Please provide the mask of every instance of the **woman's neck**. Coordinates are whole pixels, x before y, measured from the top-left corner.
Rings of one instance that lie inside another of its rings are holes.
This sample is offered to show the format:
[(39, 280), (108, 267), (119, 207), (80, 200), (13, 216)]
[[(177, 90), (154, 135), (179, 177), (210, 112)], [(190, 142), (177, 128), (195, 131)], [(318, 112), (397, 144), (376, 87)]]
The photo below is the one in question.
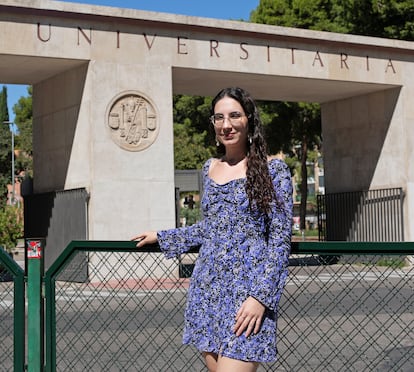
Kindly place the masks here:
[(222, 160), (230, 165), (235, 165), (239, 163), (245, 159), (246, 157), (246, 153), (244, 152), (227, 152), (226, 150), (226, 154), (222, 157)]

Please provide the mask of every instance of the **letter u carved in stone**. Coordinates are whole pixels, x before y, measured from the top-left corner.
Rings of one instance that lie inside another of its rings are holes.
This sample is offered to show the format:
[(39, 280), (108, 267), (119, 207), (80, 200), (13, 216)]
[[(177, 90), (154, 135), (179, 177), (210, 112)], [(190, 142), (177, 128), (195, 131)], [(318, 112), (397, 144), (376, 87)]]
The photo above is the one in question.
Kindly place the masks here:
[[(51, 24), (48, 25), (48, 36), (46, 37), (42, 37), (41, 32), (41, 27), (40, 23), (37, 23), (37, 35), (38, 39), (42, 41), (43, 42), (48, 42), (50, 40), (51, 36)], [(47, 27), (46, 25), (45, 28)]]

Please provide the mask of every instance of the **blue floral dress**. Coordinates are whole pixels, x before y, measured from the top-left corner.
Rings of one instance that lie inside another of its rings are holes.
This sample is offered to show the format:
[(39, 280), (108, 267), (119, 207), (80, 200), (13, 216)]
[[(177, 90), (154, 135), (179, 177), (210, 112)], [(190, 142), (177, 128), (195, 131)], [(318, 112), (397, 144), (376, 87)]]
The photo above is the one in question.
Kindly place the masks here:
[[(202, 201), (203, 220), (191, 226), (168, 230), (159, 231), (157, 235), (160, 246), (167, 258), (175, 257), (189, 250), (192, 246), (201, 245), (188, 292), (183, 343), (195, 345), (200, 351), (213, 352), (230, 358), (247, 361), (271, 362), (276, 360), (276, 334), (277, 308), (288, 273), (287, 269), (291, 235), (292, 211), (292, 185), (289, 170), (285, 163), (277, 159), (270, 160), (268, 164), (278, 200), (273, 202), (270, 221), (266, 223), (262, 214), (250, 211), (245, 186), (245, 178), (236, 179), (224, 184), (218, 184), (208, 176), (211, 158), (203, 166), (204, 191)], [(233, 331), (236, 313), (248, 296), (252, 296), (266, 306), (265, 314), (259, 333), (245, 337), (245, 333), (238, 337)]]

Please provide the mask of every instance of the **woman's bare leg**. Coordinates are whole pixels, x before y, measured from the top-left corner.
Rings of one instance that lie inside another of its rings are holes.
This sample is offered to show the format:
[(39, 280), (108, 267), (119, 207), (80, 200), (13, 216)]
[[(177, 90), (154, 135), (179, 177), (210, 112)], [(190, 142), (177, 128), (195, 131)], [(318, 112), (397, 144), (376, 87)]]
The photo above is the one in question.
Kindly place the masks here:
[(256, 362), (248, 362), (234, 359), (222, 356), (218, 356), (217, 361), (217, 367), (216, 372), (256, 372), (260, 364)]
[(214, 353), (208, 352), (203, 352), (202, 354), (205, 360), (205, 362), (209, 372), (216, 372), (217, 370), (217, 361), (218, 355)]

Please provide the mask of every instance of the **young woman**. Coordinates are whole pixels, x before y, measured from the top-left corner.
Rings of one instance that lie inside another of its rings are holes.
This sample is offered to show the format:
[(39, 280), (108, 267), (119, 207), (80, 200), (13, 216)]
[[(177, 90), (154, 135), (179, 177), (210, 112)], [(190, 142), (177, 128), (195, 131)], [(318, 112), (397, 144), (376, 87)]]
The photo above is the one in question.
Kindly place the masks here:
[(188, 294), (183, 342), (194, 345), (203, 353), (209, 372), (245, 372), (256, 371), (260, 363), (276, 361), (276, 333), (277, 309), (287, 275), (288, 258), (290, 249), (292, 214), (292, 186), (289, 169), (282, 160), (268, 158), (259, 115), (255, 102), (245, 90), (236, 87), (223, 89), (213, 100), (211, 121), (215, 131), (217, 145), (222, 153), (221, 157), (209, 159), (203, 167), (204, 189), (202, 200), (203, 220), (191, 226), (155, 232), (145, 232), (135, 237), (138, 247), (158, 241), (161, 249), (169, 259), (185, 252), (195, 245), (202, 246), (194, 269)]

